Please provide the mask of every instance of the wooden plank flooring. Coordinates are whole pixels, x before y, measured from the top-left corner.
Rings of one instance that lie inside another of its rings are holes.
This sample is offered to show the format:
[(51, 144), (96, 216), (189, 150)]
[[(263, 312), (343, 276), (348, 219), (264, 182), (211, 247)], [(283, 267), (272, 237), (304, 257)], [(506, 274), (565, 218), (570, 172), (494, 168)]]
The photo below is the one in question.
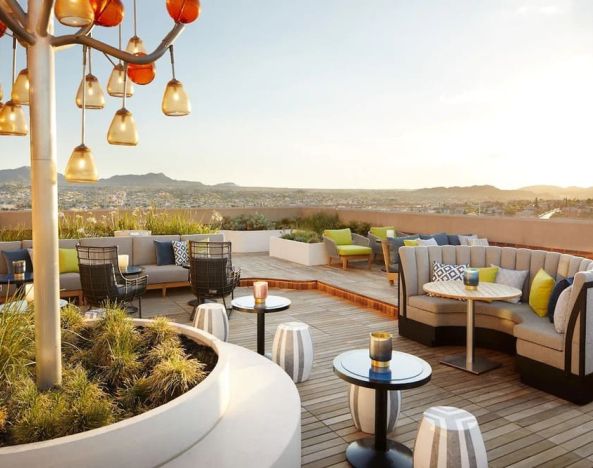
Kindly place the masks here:
[[(268, 315), (266, 322), (266, 347), (270, 352), (274, 331), (279, 323), (295, 320), (310, 324), (315, 351), (314, 367), (310, 380), (298, 385), (302, 403), (302, 465), (306, 467), (349, 466), (345, 460), (345, 450), (349, 442), (365, 436), (353, 427), (347, 403), (347, 384), (332, 374), (332, 359), (345, 350), (368, 347), (368, 332), (388, 329), (395, 333), (394, 349), (419, 355), (433, 366), (433, 376), (430, 383), (420, 388), (403, 392), (403, 407), (396, 431), (389, 436), (412, 448), (423, 411), (433, 405), (450, 405), (468, 410), (478, 418), (492, 467), (529, 467), (533, 466), (556, 467), (593, 467), (593, 404), (580, 407), (529, 387), (520, 382), (512, 356), (489, 350), (477, 350), (482, 354), (503, 364), (501, 368), (480, 376), (474, 376), (438, 363), (442, 357), (463, 350), (459, 347), (430, 348), (397, 336), (397, 321), (369, 309), (363, 309), (348, 302), (317, 291), (274, 290), (273, 294), (287, 295), (294, 303), (289, 310)], [(188, 290), (171, 291), (166, 299), (153, 292), (143, 302), (145, 316), (165, 314), (178, 321), (187, 322), (191, 309), (186, 302), (192, 297)], [(253, 350), (256, 346), (256, 318), (251, 314), (233, 312), (230, 322), (230, 341)], [(237, 295), (250, 294), (250, 289), (241, 288), (236, 291)]]

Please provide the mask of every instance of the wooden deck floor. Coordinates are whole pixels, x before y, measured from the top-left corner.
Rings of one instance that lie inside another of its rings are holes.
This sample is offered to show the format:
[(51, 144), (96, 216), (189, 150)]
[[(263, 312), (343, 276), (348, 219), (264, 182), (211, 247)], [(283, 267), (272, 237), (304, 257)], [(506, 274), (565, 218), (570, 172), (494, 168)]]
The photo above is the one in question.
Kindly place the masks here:
[[(397, 336), (397, 321), (379, 313), (317, 291), (276, 290), (272, 293), (285, 295), (294, 302), (289, 310), (267, 316), (266, 343), (269, 352), (277, 324), (295, 319), (310, 324), (315, 350), (314, 368), (310, 380), (298, 385), (302, 403), (302, 464), (306, 467), (349, 466), (345, 460), (345, 450), (349, 442), (365, 435), (356, 431), (350, 417), (347, 399), (347, 385), (332, 373), (332, 359), (345, 350), (368, 347), (368, 332), (378, 330), (391, 330), (395, 332), (394, 349), (417, 355), (428, 361), (433, 368), (433, 377), (430, 383), (420, 388), (403, 392), (403, 407), (396, 431), (389, 436), (412, 448), (419, 422), (425, 409), (437, 405), (450, 405), (465, 409), (476, 415), (487, 447), (490, 467), (510, 466), (593, 467), (593, 404), (580, 407), (524, 385), (519, 380), (512, 356), (487, 350), (478, 350), (483, 354), (502, 363), (501, 368), (480, 376), (474, 376), (438, 363), (442, 357), (462, 350), (458, 347), (429, 348)], [(144, 302), (145, 315), (166, 314), (178, 321), (187, 322), (191, 308), (185, 302), (193, 297), (188, 290), (171, 291), (167, 298), (160, 298), (154, 291)], [(256, 325), (254, 315), (233, 312), (230, 322), (230, 341), (254, 351), (256, 343)], [(240, 288), (235, 294), (250, 294), (250, 289)]]

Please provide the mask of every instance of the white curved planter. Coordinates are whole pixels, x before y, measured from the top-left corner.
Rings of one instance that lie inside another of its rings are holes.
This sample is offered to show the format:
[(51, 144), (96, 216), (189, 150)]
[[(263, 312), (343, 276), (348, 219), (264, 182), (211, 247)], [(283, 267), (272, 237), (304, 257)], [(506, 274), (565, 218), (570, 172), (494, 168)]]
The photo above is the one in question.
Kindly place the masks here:
[[(15, 468), (39, 466), (50, 467), (73, 467), (102, 468), (110, 466), (147, 467), (160, 465), (170, 460), (189, 448), (211, 431), (223, 415), (229, 403), (230, 381), (228, 344), (198, 329), (174, 323), (179, 332), (201, 343), (211, 347), (218, 353), (218, 363), (208, 377), (193, 389), (166, 404), (137, 416), (107, 426), (77, 434), (41, 442), (0, 448), (0, 466)], [(134, 323), (141, 326), (149, 320), (134, 319)]]
[(270, 238), (275, 237), (280, 237), (284, 231), (280, 230), (239, 231), (228, 230), (222, 230), (221, 232), (224, 236), (225, 241), (232, 243), (232, 252), (237, 253), (264, 252), (268, 252), (269, 248)]
[(328, 265), (329, 259), (324, 243), (306, 243), (285, 239), (278, 237), (273, 237), (269, 239), (270, 247), (270, 256), (286, 260), (308, 266), (321, 265)]

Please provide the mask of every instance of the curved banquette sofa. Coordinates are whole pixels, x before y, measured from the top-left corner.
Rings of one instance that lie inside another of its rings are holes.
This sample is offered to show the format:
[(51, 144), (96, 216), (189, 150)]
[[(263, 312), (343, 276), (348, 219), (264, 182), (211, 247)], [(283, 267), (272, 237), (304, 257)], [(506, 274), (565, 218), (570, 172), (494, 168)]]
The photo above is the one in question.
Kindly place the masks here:
[[(428, 247), (400, 247), (399, 304), (399, 334), (429, 346), (448, 345), (464, 345), (466, 333), (466, 307), (465, 302), (426, 295), (422, 286), (431, 280), (433, 262), (449, 264), (468, 264), (472, 267), (486, 267), (492, 264), (508, 269), (529, 271), (523, 290), (521, 303), (499, 302), (475, 302), (476, 345), (515, 354), (521, 380), (527, 384), (579, 404), (593, 401), (593, 260), (560, 253), (511, 247), (455, 246), (432, 246)], [(531, 309), (528, 303), (531, 282), (538, 271), (542, 268), (558, 281), (565, 278), (575, 277), (568, 307), (570, 313), (565, 333), (559, 333), (547, 317), (540, 318)]]

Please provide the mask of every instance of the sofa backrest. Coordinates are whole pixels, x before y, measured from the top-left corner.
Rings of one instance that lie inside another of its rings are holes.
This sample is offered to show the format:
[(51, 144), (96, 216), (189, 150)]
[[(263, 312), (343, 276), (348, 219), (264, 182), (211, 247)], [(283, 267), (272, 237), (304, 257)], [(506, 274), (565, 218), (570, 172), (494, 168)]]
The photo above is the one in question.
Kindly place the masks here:
[(95, 238), (86, 238), (80, 239), (80, 245), (94, 247), (105, 247), (118, 246), (118, 254), (123, 255), (129, 255), (129, 261), (130, 265), (134, 265), (133, 254), (133, 243), (134, 237), (99, 237)]
[(542, 268), (557, 280), (574, 276), (577, 272), (593, 269), (593, 260), (561, 253), (521, 248), (491, 246), (487, 247), (479, 246), (447, 246), (413, 247), (400, 247), (401, 270), (405, 279), (407, 296), (420, 295), (424, 294), (423, 288), (424, 284), (431, 281), (432, 267), (434, 261), (447, 264), (468, 264), (472, 267), (484, 267), (493, 264), (507, 269), (520, 270), (528, 270), (529, 274), (524, 287), (522, 300), (526, 301), (529, 296), (530, 287), (532, 280), (538, 271)]
[(211, 234), (191, 234), (181, 235), (179, 240), (186, 241), (204, 241), (207, 239), (212, 242), (224, 242), (224, 235), (220, 233), (213, 233)]
[[(11, 251), (18, 250), (22, 248), (21, 241), (8, 241), (6, 242), (0, 242), (0, 251)], [(0, 274), (6, 274), (8, 270), (7, 269), (6, 259), (1, 255), (0, 262)]]
[(155, 246), (154, 245), (154, 240), (165, 241), (176, 241), (180, 240), (180, 235), (156, 235), (154, 236), (147, 236), (133, 237), (133, 265), (153, 265), (157, 263)]

